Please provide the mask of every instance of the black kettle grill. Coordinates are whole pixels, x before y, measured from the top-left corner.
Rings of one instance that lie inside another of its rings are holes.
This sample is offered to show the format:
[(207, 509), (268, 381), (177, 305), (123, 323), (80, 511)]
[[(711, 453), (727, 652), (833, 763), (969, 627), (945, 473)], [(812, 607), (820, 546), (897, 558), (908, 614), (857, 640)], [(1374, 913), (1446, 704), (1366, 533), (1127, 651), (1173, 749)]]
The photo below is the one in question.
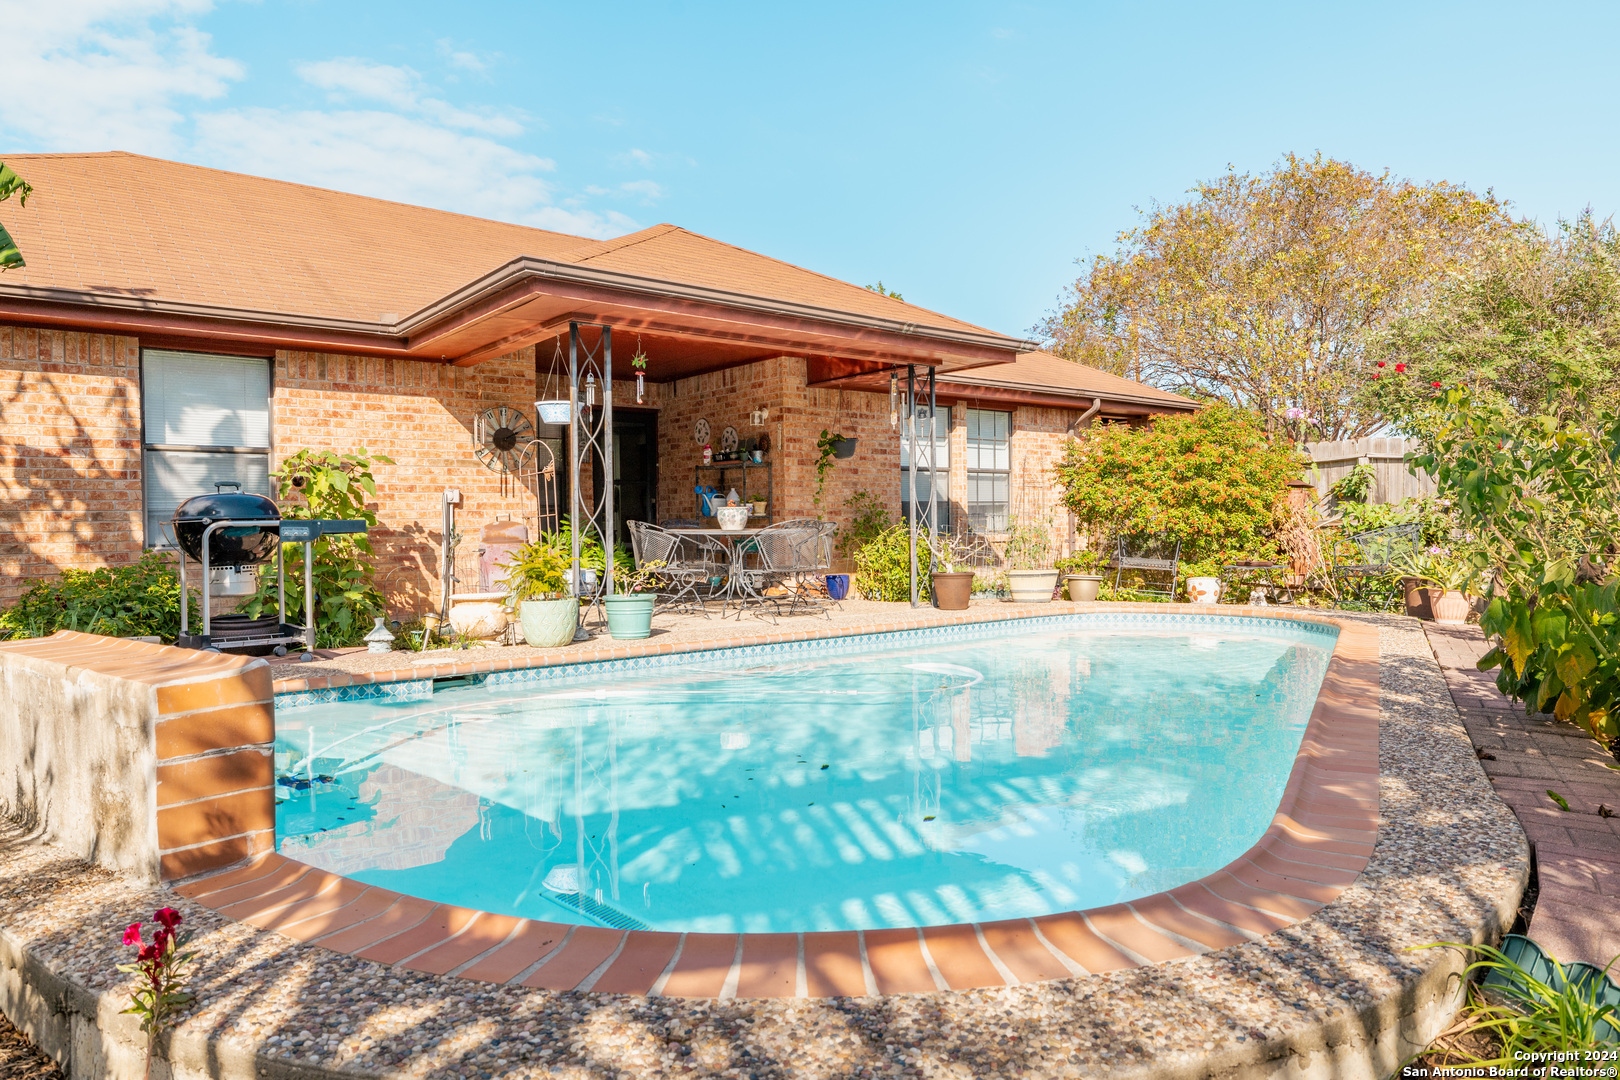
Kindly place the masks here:
[[(283, 521), (274, 502), (264, 495), (242, 493), (237, 484), (217, 483), (216, 492), (187, 499), (176, 510), (169, 524), (180, 555), (181, 625), (176, 644), (182, 647), (263, 655), (270, 652), (284, 656), (290, 643), (302, 643), (305, 659), (313, 659), (315, 616), (313, 569), (315, 543), (325, 535), (365, 533), (366, 522), (318, 519)], [(267, 564), (273, 559), (276, 563), (278, 614), (255, 619), (239, 614), (212, 615), (212, 570), (223, 567), (237, 568)], [(281, 555), (282, 543), (301, 543), (305, 550), (305, 617), (303, 626), (286, 622), (285, 568)], [(201, 563), (202, 634), (189, 634), (186, 589), (186, 556)]]

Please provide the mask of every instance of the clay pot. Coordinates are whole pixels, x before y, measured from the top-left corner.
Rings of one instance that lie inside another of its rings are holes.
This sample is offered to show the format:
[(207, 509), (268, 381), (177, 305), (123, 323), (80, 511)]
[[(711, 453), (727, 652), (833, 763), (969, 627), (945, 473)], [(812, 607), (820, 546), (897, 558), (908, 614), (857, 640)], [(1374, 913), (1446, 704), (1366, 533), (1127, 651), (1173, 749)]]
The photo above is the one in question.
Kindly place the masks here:
[(1426, 586), (1421, 578), (1406, 577), (1401, 579), (1405, 610), (1408, 616), (1424, 619), (1430, 619), (1434, 617), (1430, 610)]
[(1436, 622), (1442, 625), (1461, 625), (1466, 623), (1470, 610), (1469, 598), (1463, 592), (1455, 590), (1445, 590), (1429, 586), (1425, 591)]
[(943, 610), (963, 610), (968, 609), (974, 575), (970, 572), (937, 572), (932, 574), (932, 587), (935, 606)]
[(1217, 602), (1221, 591), (1221, 584), (1218, 578), (1198, 576), (1186, 579), (1186, 586), (1189, 600), (1194, 603), (1200, 603), (1213, 604)]
[(1046, 603), (1052, 600), (1058, 577), (1058, 570), (1033, 570), (1011, 569), (1006, 572), (1010, 588), (1012, 602), (1020, 603)]
[(1072, 602), (1092, 602), (1096, 600), (1099, 594), (1103, 578), (1098, 575), (1065, 575), (1064, 580), (1069, 598)]

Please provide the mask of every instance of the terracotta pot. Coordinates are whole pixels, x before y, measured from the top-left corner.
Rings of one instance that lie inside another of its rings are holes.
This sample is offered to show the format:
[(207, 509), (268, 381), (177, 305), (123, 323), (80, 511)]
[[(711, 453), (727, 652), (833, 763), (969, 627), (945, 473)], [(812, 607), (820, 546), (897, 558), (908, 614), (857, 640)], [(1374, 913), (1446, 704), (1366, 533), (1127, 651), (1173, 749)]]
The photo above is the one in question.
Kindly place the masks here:
[(1103, 578), (1098, 575), (1065, 575), (1064, 580), (1069, 598), (1073, 602), (1092, 602), (1096, 600), (1099, 594)]
[(1422, 619), (1430, 619), (1434, 617), (1430, 609), (1426, 588), (1422, 578), (1406, 577), (1401, 579), (1406, 615)]
[(932, 574), (932, 587), (935, 606), (943, 610), (963, 610), (968, 609), (974, 575), (970, 572), (937, 572)]
[(1455, 590), (1445, 590), (1429, 586), (1425, 591), (1436, 622), (1443, 625), (1460, 625), (1466, 622), (1471, 609), (1469, 599), (1463, 592)]
[(1011, 593), (1011, 600), (1020, 603), (1044, 603), (1052, 600), (1058, 577), (1058, 571), (1054, 569), (1046, 570), (1019, 570), (1015, 569), (1006, 571)]

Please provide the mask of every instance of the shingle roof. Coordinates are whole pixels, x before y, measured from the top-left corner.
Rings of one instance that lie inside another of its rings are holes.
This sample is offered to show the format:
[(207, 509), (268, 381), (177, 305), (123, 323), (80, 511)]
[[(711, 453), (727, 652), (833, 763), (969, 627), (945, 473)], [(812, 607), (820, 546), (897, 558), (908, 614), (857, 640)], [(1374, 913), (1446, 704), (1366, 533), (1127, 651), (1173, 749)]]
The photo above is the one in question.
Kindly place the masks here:
[(393, 322), (521, 255), (940, 328), (985, 333), (982, 328), (665, 223), (607, 242), (122, 152), (0, 155), (36, 188), (25, 209), (10, 211), (5, 219), (28, 264), (0, 278), (0, 285), (23, 285), (366, 322)]
[(938, 379), (941, 385), (982, 386), (1037, 390), (1052, 393), (1164, 405), (1189, 409), (1198, 408), (1199, 404), (1191, 399), (1041, 351), (1022, 352), (1010, 363), (941, 374)]

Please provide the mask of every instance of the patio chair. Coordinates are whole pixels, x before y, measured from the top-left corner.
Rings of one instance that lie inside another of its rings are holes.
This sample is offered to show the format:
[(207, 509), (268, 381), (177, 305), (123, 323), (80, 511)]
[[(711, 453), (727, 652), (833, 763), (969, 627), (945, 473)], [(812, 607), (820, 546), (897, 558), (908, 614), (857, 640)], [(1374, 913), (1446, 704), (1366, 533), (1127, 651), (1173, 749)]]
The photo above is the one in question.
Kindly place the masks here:
[[(1421, 527), (1415, 523), (1376, 529), (1346, 536), (1334, 544), (1333, 578), (1360, 587), (1347, 600), (1345, 606), (1352, 608), (1364, 605), (1373, 610), (1386, 610), (1394, 607), (1401, 594), (1399, 583), (1392, 578), (1397, 561), (1416, 554), (1421, 542)], [(1340, 562), (1339, 555), (1345, 556), (1348, 561)]]
[[(1180, 538), (1168, 533), (1150, 534), (1121, 534), (1117, 538), (1114, 562), (1116, 567), (1115, 596), (1119, 594), (1124, 571), (1128, 569), (1142, 571), (1144, 575), (1144, 583), (1131, 591), (1174, 599), (1179, 577)], [(1147, 580), (1147, 573), (1169, 573), (1169, 586)]]
[[(822, 610), (816, 598), (807, 595), (794, 579), (817, 572), (823, 561), (819, 556), (823, 543), (825, 523), (814, 519), (795, 519), (766, 527), (750, 539), (757, 562), (741, 571), (747, 593), (761, 602), (770, 602), (779, 615), (785, 601), (789, 615), (802, 607)], [(766, 590), (776, 586), (786, 587), (786, 597), (767, 597)]]
[(662, 610), (684, 610), (707, 614), (702, 593), (714, 577), (724, 573), (725, 555), (717, 546), (701, 538), (681, 536), (646, 522), (628, 521), (633, 554), (638, 567), (662, 562), (657, 574), (669, 582), (668, 596), (661, 605)]

